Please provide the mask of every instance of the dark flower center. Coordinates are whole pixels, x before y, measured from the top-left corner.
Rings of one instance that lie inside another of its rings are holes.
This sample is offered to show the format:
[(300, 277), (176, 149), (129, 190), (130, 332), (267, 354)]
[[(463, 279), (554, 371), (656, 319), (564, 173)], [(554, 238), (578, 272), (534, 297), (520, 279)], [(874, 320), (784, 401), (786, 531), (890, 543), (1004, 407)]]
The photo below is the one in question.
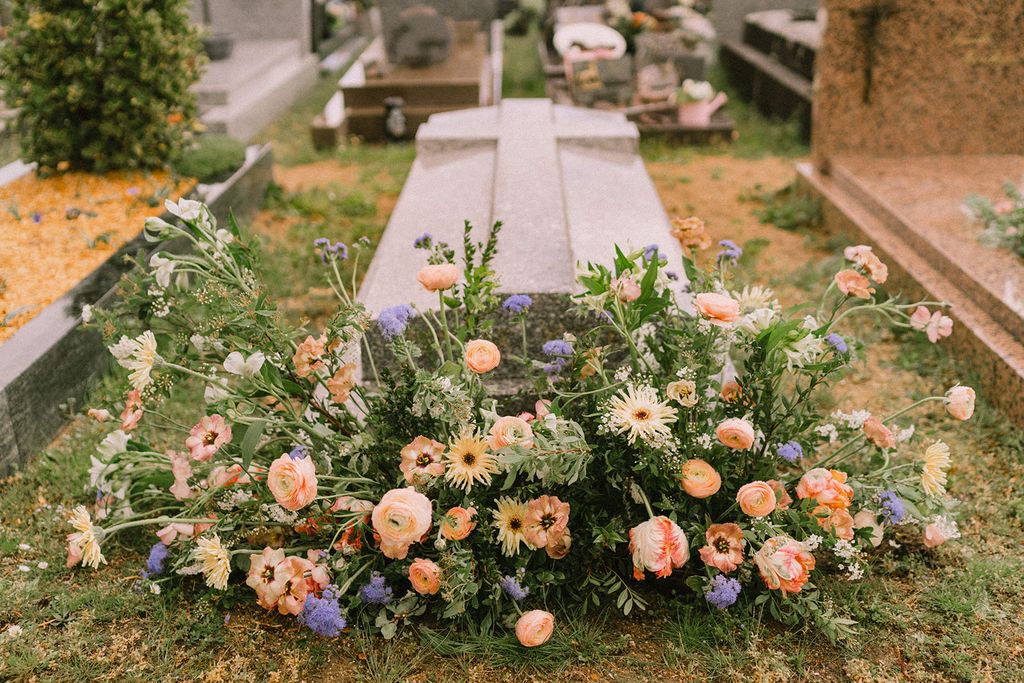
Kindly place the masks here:
[(213, 431), (208, 431), (205, 435), (203, 439), (204, 445), (213, 445), (217, 438), (218, 434)]
[(650, 417), (650, 412), (646, 409), (639, 409), (634, 412), (634, 418), (638, 420), (648, 420)]
[(522, 520), (519, 518), (511, 518), (508, 523), (509, 528), (513, 531), (519, 531), (522, 527)]
[(553, 514), (547, 513), (542, 516), (540, 520), (540, 526), (546, 530), (554, 526), (557, 520)]
[(476, 456), (471, 453), (465, 453), (462, 458), (464, 464), (468, 466), (473, 466), (476, 461)]
[(425, 467), (431, 463), (430, 455), (422, 451), (416, 458), (416, 464), (420, 467)]
[(730, 542), (725, 537), (719, 537), (714, 541), (713, 545), (719, 553), (725, 553), (730, 551), (731, 547)]

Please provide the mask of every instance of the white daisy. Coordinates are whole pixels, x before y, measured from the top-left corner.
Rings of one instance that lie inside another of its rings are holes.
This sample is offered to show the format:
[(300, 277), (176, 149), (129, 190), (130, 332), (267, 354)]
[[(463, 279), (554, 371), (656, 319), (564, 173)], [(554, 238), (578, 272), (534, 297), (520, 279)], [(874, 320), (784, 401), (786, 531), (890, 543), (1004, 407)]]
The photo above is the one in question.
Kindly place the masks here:
[(222, 546), (219, 536), (215, 534), (209, 537), (201, 536), (196, 541), (196, 546), (193, 552), (193, 557), (199, 564), (207, 585), (218, 590), (226, 590), (230, 570), (230, 565), (228, 551)]
[(160, 357), (157, 351), (157, 343), (152, 331), (148, 330), (131, 341), (132, 349), (129, 357), (118, 361), (122, 366), (132, 371), (129, 376), (129, 381), (134, 389), (141, 391), (151, 382), (150, 374), (154, 365)]
[(80, 504), (72, 512), (69, 518), (69, 523), (77, 531), (67, 536), (69, 545), (80, 551), (83, 564), (88, 567), (97, 568), (106, 561), (102, 554), (95, 528), (92, 523), (88, 510)]
[(498, 531), (498, 540), (501, 544), (503, 554), (510, 557), (518, 553), (521, 542), (530, 547), (523, 537), (523, 531), (528, 510), (528, 505), (518, 500), (507, 497), (497, 499), (497, 508), (494, 512), (494, 526)]
[(635, 387), (630, 385), (625, 391), (621, 391), (609, 401), (610, 409), (608, 423), (613, 432), (620, 434), (628, 433), (628, 442), (633, 445), (638, 438), (651, 445), (671, 436), (669, 425), (677, 420), (677, 410), (660, 401), (654, 388), (647, 386)]

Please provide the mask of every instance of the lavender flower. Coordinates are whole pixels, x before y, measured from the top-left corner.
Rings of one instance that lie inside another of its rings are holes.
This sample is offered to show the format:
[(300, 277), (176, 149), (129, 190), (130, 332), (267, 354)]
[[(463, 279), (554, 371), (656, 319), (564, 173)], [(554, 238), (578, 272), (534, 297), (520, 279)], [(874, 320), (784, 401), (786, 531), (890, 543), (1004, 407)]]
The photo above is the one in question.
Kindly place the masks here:
[(906, 517), (906, 508), (904, 503), (893, 490), (885, 490), (878, 494), (878, 500), (881, 506), (881, 514), (885, 523), (892, 525), (899, 524)]
[(522, 294), (514, 294), (506, 298), (502, 305), (507, 312), (514, 315), (526, 312), (532, 304), (532, 299), (528, 295)]
[(409, 320), (415, 317), (416, 313), (412, 307), (406, 304), (401, 304), (384, 309), (380, 312), (377, 323), (382, 334), (387, 340), (391, 340), (404, 333)]
[(742, 589), (740, 582), (737, 579), (728, 577), (723, 574), (718, 574), (712, 579), (705, 592), (705, 598), (710, 604), (720, 610), (726, 609), (735, 603)]
[(517, 578), (506, 575), (499, 580), (499, 584), (503, 591), (514, 601), (520, 601), (524, 599), (529, 595), (530, 591), (528, 587), (521, 585)]
[(299, 460), (307, 457), (309, 449), (304, 445), (301, 444), (294, 447), (288, 454), (291, 460)]
[(644, 250), (644, 259), (649, 262), (660, 260), (660, 254), (659, 247), (655, 242), (646, 246)]
[(718, 243), (724, 249), (716, 255), (719, 260), (725, 259), (731, 261), (734, 265), (742, 255), (744, 250), (730, 240), (723, 240)]
[(568, 363), (567, 359), (563, 358), (556, 358), (551, 362), (544, 364), (542, 369), (547, 374), (551, 375), (560, 373)]
[(163, 574), (164, 569), (164, 563), (168, 555), (168, 548), (163, 542), (158, 542), (152, 546), (146, 565), (146, 576)]
[(548, 356), (557, 356), (564, 357), (571, 356), (573, 353), (572, 345), (565, 341), (560, 339), (556, 339), (554, 340), (550, 340), (544, 343), (542, 349), (543, 353)]
[(429, 232), (425, 232), (414, 240), (414, 248), (430, 248), (432, 243), (433, 237)]
[(369, 583), (361, 587), (358, 595), (361, 601), (368, 604), (386, 605), (391, 603), (393, 599), (393, 589), (387, 585), (385, 577), (378, 572), (373, 571)]
[(824, 339), (838, 352), (844, 354), (848, 352), (848, 346), (843, 337), (836, 333), (829, 333)]
[(345, 617), (341, 614), (341, 610), (338, 600), (337, 587), (329, 584), (323, 591), (320, 599), (311, 593), (304, 602), (303, 609), (297, 617), (299, 623), (308, 627), (317, 634), (327, 637), (337, 637), (347, 624)]
[(780, 457), (791, 463), (795, 462), (803, 458), (804, 453), (801, 445), (797, 442), (792, 440), (780, 445), (779, 443), (777, 452)]
[(315, 248), (319, 249), (321, 260), (326, 264), (333, 260), (345, 260), (348, 256), (348, 249), (347, 245), (341, 242), (333, 243), (326, 237), (322, 237), (314, 240), (313, 244)]
[(42, 222), (42, 214), (38, 212), (34, 212), (30, 215), (34, 223), (38, 224)]

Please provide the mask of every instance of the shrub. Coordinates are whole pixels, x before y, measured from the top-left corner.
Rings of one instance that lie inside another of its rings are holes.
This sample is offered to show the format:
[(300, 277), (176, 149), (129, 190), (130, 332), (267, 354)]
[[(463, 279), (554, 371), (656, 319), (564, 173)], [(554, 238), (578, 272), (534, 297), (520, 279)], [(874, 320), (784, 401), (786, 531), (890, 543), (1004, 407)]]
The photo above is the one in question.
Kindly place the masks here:
[(176, 171), (185, 176), (196, 178), (200, 183), (215, 183), (225, 180), (242, 165), (245, 159), (245, 145), (228, 135), (201, 135), (193, 145), (184, 152), (180, 161), (175, 166)]
[(9, 104), (19, 108), (18, 127), (23, 157), (38, 162), (43, 169), (70, 167), (102, 172), (114, 168), (160, 167), (176, 157), (194, 125), (197, 105), (188, 87), (198, 78), (201, 66), (197, 30), (190, 24), (186, 0), (27, 0), (15, 4), (7, 42), (0, 51), (0, 78)]

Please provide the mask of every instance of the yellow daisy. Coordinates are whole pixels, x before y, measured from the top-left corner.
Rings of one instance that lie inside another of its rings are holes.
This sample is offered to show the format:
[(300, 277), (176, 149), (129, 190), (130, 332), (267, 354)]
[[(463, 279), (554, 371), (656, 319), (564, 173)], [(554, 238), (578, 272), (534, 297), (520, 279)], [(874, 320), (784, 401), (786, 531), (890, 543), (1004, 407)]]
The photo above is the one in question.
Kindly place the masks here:
[(73, 547), (80, 555), (83, 564), (88, 567), (97, 568), (106, 562), (101, 550), (97, 536), (96, 529), (92, 523), (89, 512), (84, 506), (78, 505), (72, 512), (69, 518), (69, 523), (77, 532), (68, 536), (69, 548)]
[(474, 433), (465, 431), (449, 445), (449, 450), (446, 456), (447, 465), (445, 475), (447, 480), (468, 493), (475, 482), (487, 485), (491, 484), (492, 474), (497, 474), (500, 470), (496, 457), (488, 451), (488, 442)]
[(923, 457), (923, 467), (921, 477), (922, 488), (927, 495), (937, 497), (944, 494), (947, 481), (947, 469), (951, 463), (949, 446), (940, 440), (927, 448)]
[(218, 590), (226, 590), (230, 573), (230, 565), (228, 552), (223, 546), (218, 536), (215, 533), (212, 537), (201, 536), (196, 541), (196, 547), (193, 552), (193, 556), (200, 564), (207, 585)]
[(502, 497), (497, 500), (497, 508), (494, 514), (494, 526), (498, 531), (498, 539), (502, 546), (503, 554), (510, 557), (518, 553), (521, 543), (526, 543), (523, 533), (528, 508), (527, 504), (508, 497)]

